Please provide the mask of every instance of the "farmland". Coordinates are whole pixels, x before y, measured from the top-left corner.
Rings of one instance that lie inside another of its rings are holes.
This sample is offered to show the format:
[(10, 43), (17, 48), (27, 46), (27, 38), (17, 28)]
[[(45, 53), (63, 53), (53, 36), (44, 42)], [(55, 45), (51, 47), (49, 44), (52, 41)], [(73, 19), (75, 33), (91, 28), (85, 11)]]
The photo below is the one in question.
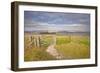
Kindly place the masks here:
[(37, 61), (52, 60), (58, 60), (67, 59), (65, 60), (74, 59), (81, 59), (90, 58), (90, 42), (89, 35), (67, 35), (51, 34), (43, 34), (25, 33), (24, 38), (24, 61)]

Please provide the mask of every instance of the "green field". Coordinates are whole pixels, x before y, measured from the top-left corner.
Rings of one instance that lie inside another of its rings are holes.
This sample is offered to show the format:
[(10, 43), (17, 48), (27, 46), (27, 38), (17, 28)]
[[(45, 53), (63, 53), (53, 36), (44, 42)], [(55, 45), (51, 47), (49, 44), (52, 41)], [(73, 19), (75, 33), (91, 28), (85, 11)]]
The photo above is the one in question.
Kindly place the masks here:
[[(62, 55), (63, 57), (59, 59), (79, 59), (90, 58), (90, 45), (89, 36), (85, 35), (79, 36), (81, 35), (72, 35), (74, 36), (68, 35), (58, 35), (54, 36), (56, 40), (56, 42), (54, 46), (58, 53)], [(45, 60), (56, 60), (58, 59), (49, 53), (47, 52), (46, 51), (49, 45), (53, 44), (54, 40), (54, 39), (52, 34), (48, 34), (38, 35), (40, 36), (33, 34), (31, 34), (32, 36), (30, 37), (30, 34), (27, 34), (26, 33), (24, 39), (24, 43), (25, 47), (24, 45), (25, 50), (24, 51), (24, 61), (38, 61), (42, 60), (40, 61)], [(37, 37), (39, 38), (36, 38)]]
[[(64, 59), (76, 59), (89, 58), (90, 56), (90, 45), (89, 47), (90, 42), (89, 41), (89, 37), (85, 36), (72, 36), (68, 37), (64, 36), (65, 37), (58, 36), (57, 42), (58, 42), (55, 47), (56, 47), (57, 50), (64, 55)], [(69, 38), (71, 39), (68, 39)]]

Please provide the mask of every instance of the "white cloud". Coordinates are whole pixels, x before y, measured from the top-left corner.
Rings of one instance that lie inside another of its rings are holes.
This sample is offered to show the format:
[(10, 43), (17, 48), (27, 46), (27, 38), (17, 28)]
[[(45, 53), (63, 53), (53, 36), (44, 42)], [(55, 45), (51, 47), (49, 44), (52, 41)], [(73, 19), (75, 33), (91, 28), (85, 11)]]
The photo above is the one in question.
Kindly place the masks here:
[(46, 30), (51, 31), (64, 31), (77, 32), (89, 32), (90, 28), (89, 25), (83, 24), (61, 24), (63, 25), (59, 24), (53, 24), (43, 23), (39, 23), (37, 24), (27, 24), (30, 26), (25, 26), (25, 31), (31, 31), (38, 30), (45, 31), (43, 30), (48, 31)]

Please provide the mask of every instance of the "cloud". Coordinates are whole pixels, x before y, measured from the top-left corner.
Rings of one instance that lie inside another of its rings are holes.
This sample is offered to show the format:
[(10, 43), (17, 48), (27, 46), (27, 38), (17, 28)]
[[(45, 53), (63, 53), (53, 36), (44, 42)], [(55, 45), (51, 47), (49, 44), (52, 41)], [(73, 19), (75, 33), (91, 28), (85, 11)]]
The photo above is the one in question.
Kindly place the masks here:
[(89, 25), (79, 24), (70, 24), (72, 25), (69, 24), (65, 25), (67, 24), (59, 25), (51, 24), (51, 25), (47, 23), (43, 23), (38, 25), (33, 25), (25, 27), (25, 31), (34, 31), (38, 30), (45, 31), (43, 30), (47, 31), (45, 30), (52, 31), (64, 31), (77, 32), (89, 32), (90, 28)]
[(78, 32), (89, 32), (90, 30), (90, 14), (78, 13), (69, 13), (55, 12), (50, 12), (36, 11), (25, 11), (24, 14), (24, 23), (25, 31), (34, 31), (38, 30), (43, 31), (45, 30), (46, 32), (46, 30), (51, 31), (63, 31)]
[(25, 24), (31, 24), (35, 22), (45, 23), (52, 24), (85, 24), (89, 25), (90, 23), (90, 14), (78, 13), (69, 13), (65, 12), (67, 13), (62, 12), (64, 13), (60, 12), (50, 12), (36, 11), (25, 11), (24, 14), (24, 18), (25, 22), (24, 20)]

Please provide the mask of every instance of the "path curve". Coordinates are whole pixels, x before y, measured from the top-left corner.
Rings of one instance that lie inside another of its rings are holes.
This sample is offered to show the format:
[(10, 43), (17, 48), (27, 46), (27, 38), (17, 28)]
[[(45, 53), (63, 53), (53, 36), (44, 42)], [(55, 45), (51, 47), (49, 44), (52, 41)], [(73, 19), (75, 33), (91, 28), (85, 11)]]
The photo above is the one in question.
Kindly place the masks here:
[(47, 47), (49, 48), (46, 49), (46, 53), (47, 52), (51, 55), (55, 57), (57, 59), (62, 59), (63, 57), (63, 56), (59, 54), (57, 50), (55, 48), (53, 44)]

